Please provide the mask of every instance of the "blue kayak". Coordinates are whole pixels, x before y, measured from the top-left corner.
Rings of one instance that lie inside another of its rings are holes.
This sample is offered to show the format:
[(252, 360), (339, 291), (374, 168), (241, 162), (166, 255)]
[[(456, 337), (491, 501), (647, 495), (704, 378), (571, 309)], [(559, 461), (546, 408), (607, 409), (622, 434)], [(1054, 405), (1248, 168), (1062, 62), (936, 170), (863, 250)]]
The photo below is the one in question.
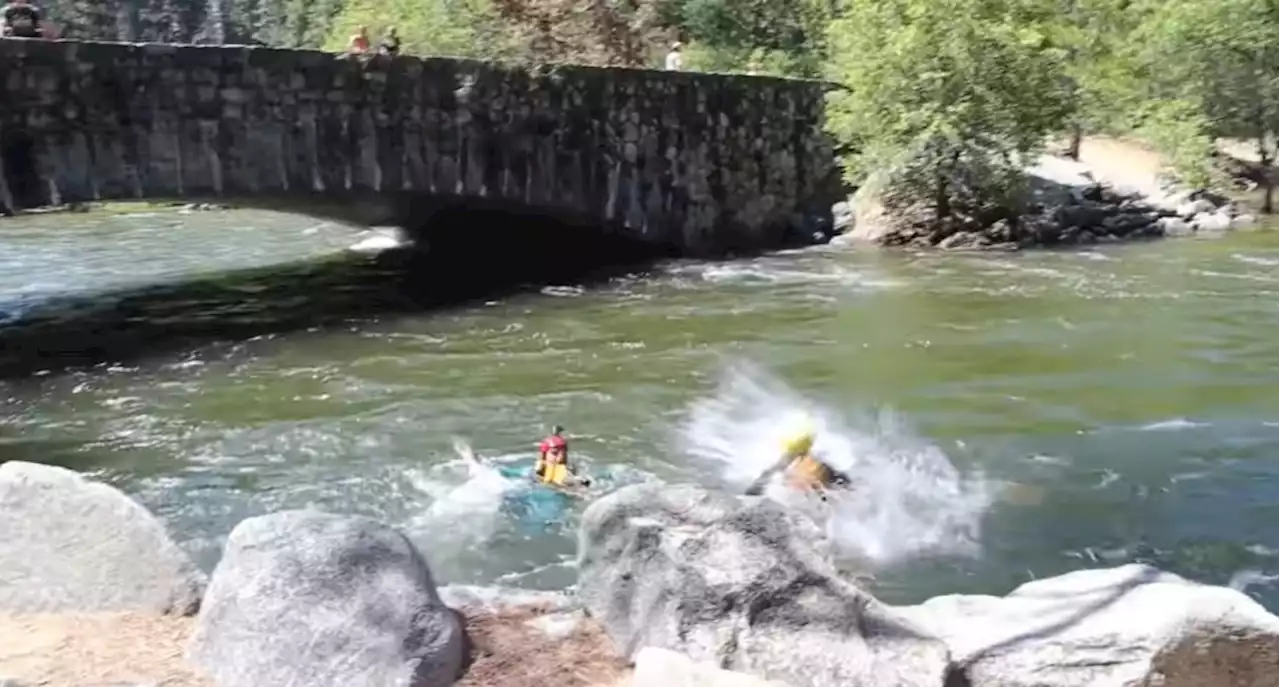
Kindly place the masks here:
[(504, 478), (525, 481), (528, 485), (522, 489), (508, 493), (504, 498), (503, 510), (513, 517), (522, 531), (540, 530), (563, 521), (572, 504), (573, 497), (556, 489), (535, 483), (532, 479), (532, 467), (499, 466), (498, 471)]

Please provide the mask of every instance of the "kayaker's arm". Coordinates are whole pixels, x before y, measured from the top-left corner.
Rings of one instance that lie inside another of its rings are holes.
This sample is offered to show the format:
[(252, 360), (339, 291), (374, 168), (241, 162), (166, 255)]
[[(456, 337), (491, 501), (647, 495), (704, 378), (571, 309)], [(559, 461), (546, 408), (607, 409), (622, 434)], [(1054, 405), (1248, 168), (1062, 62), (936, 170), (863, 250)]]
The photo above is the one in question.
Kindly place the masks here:
[(746, 490), (745, 495), (752, 496), (757, 496), (763, 493), (765, 487), (771, 477), (775, 474), (783, 470), (792, 462), (793, 458), (789, 455), (784, 454), (772, 465), (765, 469), (755, 481)]

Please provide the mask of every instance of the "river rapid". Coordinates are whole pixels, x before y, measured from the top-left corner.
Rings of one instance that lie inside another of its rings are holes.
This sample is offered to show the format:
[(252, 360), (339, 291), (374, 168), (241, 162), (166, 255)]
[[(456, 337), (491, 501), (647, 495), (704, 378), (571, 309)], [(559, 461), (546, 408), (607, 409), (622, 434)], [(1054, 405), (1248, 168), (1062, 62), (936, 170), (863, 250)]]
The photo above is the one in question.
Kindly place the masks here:
[[(452, 445), (460, 436), (485, 456), (527, 460), (551, 424), (564, 425), (581, 467), (602, 477), (602, 489), (643, 479), (741, 490), (772, 453), (781, 420), (805, 407), (824, 428), (818, 447), (855, 477), (859, 491), (836, 507), (830, 530), (882, 599), (905, 603), (948, 592), (1002, 593), (1022, 582), (1083, 567), (1146, 561), (1204, 582), (1235, 585), (1276, 611), (1277, 533), (1277, 240), (1274, 231), (1209, 240), (1181, 240), (1016, 254), (895, 253), (827, 246), (728, 262), (673, 262), (592, 285), (564, 284), (423, 312), (383, 306), (407, 276), (338, 264), (317, 280), (267, 268), (224, 288), (219, 305), (175, 291), (160, 314), (131, 313), (163, 330), (167, 321), (255, 321), (253, 333), (143, 349), (144, 354), (71, 371), (39, 370), (0, 382), (0, 459), (36, 460), (85, 470), (115, 484), (159, 514), (202, 566), (212, 570), (226, 535), (239, 519), (279, 509), (309, 506), (380, 517), (401, 527), (424, 550), (441, 582), (561, 588), (574, 582), (575, 516), (533, 531), (512, 522), (500, 508), (504, 483), (460, 459)], [(91, 304), (132, 287), (333, 255), (361, 238), (350, 228), (304, 217), (240, 210), (226, 212), (50, 215), (0, 221), (0, 326), (9, 326), (75, 293)], [(337, 297), (360, 305), (322, 318)], [(89, 341), (101, 333), (95, 324), (75, 333)]]

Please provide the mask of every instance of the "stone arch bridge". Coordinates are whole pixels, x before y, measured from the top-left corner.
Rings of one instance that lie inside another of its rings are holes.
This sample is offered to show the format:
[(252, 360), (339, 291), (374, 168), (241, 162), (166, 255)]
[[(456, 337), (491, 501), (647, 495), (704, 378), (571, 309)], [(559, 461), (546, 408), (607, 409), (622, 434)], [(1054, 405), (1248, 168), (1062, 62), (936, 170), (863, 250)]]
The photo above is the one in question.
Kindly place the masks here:
[(829, 212), (834, 155), (823, 129), (824, 83), (786, 79), (573, 66), (525, 67), (449, 58), (353, 57), (320, 52), (237, 46), (210, 46), (0, 39), (0, 209), (111, 199), (219, 199), (371, 224), (416, 225), (439, 209), (457, 204), (545, 213), (691, 253), (777, 245), (787, 228)]

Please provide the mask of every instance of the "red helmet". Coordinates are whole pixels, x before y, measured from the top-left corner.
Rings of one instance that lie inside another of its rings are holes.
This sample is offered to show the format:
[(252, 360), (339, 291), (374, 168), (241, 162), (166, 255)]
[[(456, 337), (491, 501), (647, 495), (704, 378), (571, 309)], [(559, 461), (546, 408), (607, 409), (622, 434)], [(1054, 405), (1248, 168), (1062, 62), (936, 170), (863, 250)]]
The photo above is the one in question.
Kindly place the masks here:
[(544, 439), (539, 445), (540, 452), (545, 453), (554, 448), (562, 449), (567, 451), (568, 445), (566, 440), (561, 435), (551, 435)]

